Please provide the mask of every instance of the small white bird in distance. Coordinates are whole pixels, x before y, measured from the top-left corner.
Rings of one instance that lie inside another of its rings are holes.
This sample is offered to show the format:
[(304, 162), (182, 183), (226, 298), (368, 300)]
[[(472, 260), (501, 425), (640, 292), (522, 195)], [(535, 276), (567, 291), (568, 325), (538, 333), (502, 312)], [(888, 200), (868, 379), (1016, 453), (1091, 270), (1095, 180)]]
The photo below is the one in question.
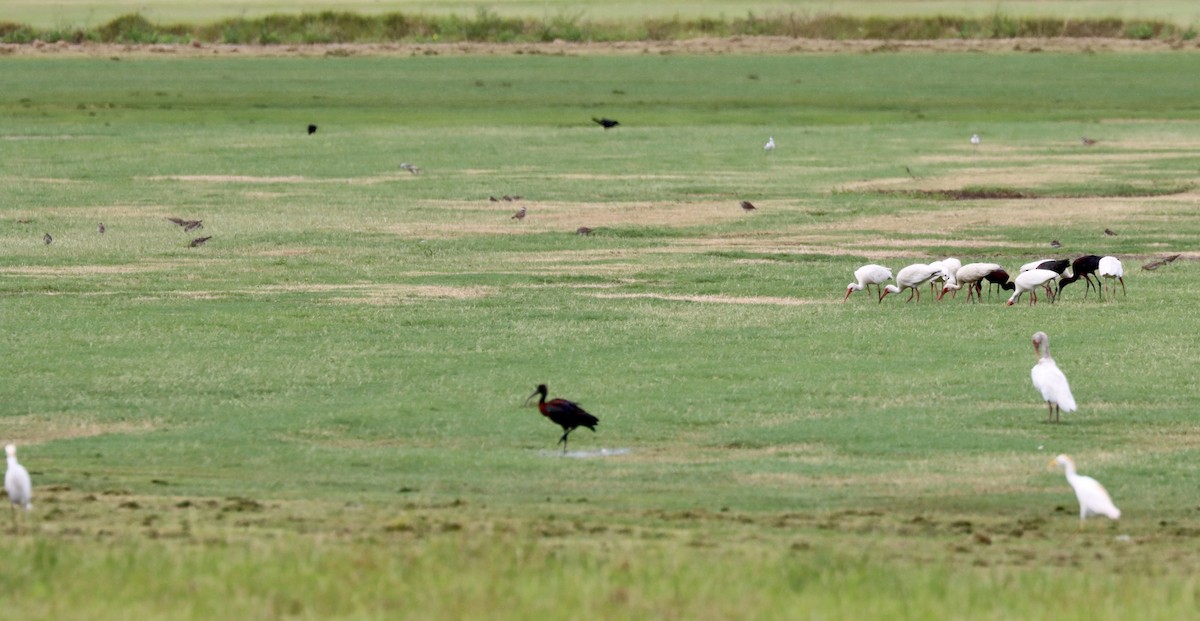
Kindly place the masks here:
[(1048, 469), (1059, 467), (1063, 468), (1068, 482), (1074, 490), (1080, 505), (1080, 528), (1082, 528), (1086, 518), (1091, 515), (1102, 515), (1114, 520), (1120, 519), (1121, 512), (1115, 505), (1104, 487), (1092, 477), (1077, 474), (1075, 465), (1072, 459), (1065, 455), (1061, 454), (1049, 462)]
[(414, 175), (419, 174), (420, 170), (419, 166), (409, 163), (400, 163), (399, 168), (409, 171)]
[(980, 136), (977, 134), (973, 134), (970, 140), (971, 144), (977, 147), (980, 145), (981, 141)]
[(31, 510), (32, 486), (30, 477), (26, 469), (17, 461), (15, 445), (10, 444), (6, 446), (7, 466), (5, 477), (5, 489), (12, 505), (12, 512), (14, 531), (17, 530), (16, 508), (20, 507), (27, 511)]
[(763, 148), (765, 152), (769, 154), (775, 150), (776, 145), (772, 135), (765, 144)]

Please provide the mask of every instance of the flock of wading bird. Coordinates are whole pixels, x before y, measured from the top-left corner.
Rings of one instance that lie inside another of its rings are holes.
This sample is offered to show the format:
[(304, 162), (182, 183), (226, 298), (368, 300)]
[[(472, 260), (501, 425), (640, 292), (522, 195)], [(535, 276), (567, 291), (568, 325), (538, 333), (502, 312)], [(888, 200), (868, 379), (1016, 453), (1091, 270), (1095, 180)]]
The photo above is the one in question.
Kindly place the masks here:
[(1085, 255), (1075, 259), (1041, 259), (1024, 264), (1014, 279), (1000, 264), (984, 262), (963, 264), (957, 258), (948, 258), (930, 263), (919, 263), (906, 266), (895, 275), (895, 284), (884, 284), (893, 278), (892, 270), (882, 265), (867, 264), (854, 271), (856, 282), (848, 284), (843, 303), (856, 291), (866, 290), (869, 294), (872, 284), (876, 287), (879, 303), (890, 293), (901, 293), (906, 289), (910, 289), (909, 302), (915, 297), (920, 302), (921, 289), (926, 283), (930, 284), (931, 292), (941, 291), (936, 294), (939, 301), (949, 292), (956, 296), (958, 290), (966, 287), (968, 303), (974, 297), (982, 303), (982, 287), (984, 282), (988, 283), (990, 299), (992, 287), (1013, 292), (1006, 304), (1011, 306), (1028, 292), (1031, 306), (1037, 303), (1039, 289), (1043, 290), (1052, 303), (1067, 285), (1082, 279), (1086, 281), (1085, 297), (1094, 288), (1103, 301), (1116, 298), (1116, 285), (1120, 284), (1123, 296), (1126, 292), (1123, 277), (1124, 269), (1120, 260), (1112, 256)]

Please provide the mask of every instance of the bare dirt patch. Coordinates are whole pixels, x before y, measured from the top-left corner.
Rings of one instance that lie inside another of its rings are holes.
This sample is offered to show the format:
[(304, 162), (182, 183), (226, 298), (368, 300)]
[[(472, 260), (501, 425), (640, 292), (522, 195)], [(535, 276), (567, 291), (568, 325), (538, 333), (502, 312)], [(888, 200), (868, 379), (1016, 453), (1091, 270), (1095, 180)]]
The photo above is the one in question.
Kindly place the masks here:
[(304, 176), (270, 176), (264, 177), (237, 175), (170, 175), (168, 176), (153, 176), (144, 178), (153, 181), (161, 181), (165, 180), (172, 181), (226, 183), (300, 183), (308, 181)]
[(131, 434), (149, 432), (161, 427), (157, 420), (145, 419), (135, 421), (99, 422), (87, 417), (75, 417), (63, 415), (29, 414), (4, 419), (6, 441), (20, 445), (34, 445), (47, 442), (75, 438), (115, 434)]
[(596, 293), (589, 296), (604, 299), (649, 299), (703, 303), (791, 306), (832, 303), (828, 300), (814, 300), (795, 298), (760, 296), (750, 296), (742, 297), (719, 295), (682, 295), (647, 293)]

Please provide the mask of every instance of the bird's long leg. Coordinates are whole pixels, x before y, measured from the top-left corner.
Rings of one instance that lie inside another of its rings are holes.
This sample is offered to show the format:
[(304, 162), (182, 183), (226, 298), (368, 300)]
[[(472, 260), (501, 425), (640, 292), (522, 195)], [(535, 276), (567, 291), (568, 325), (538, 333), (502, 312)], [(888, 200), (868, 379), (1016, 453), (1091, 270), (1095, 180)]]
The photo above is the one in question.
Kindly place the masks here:
[(1053, 404), (1049, 401), (1047, 401), (1048, 411), (1048, 418), (1047, 422), (1049, 424), (1053, 422)]
[(919, 303), (919, 287), (912, 287), (910, 291), (910, 296), (906, 302), (911, 302), (915, 294), (917, 296), (917, 300)]
[(14, 533), (19, 536), (21, 534), (18, 523), (17, 516), (16, 505), (11, 503), (10, 507), (12, 511), (12, 517)]
[(1123, 297), (1127, 297), (1127, 294), (1123, 280), (1123, 277), (1122, 277), (1118, 279), (1121, 285), (1122, 285)]
[(563, 445), (563, 452), (564, 456), (567, 452), (568, 440), (569, 433), (571, 432), (571, 429), (566, 429), (564, 433), (560, 439), (559, 443)]
[(1055, 422), (1057, 423), (1061, 422), (1060, 419), (1060, 414), (1061, 410), (1059, 406), (1056, 404), (1054, 405), (1055, 415)]

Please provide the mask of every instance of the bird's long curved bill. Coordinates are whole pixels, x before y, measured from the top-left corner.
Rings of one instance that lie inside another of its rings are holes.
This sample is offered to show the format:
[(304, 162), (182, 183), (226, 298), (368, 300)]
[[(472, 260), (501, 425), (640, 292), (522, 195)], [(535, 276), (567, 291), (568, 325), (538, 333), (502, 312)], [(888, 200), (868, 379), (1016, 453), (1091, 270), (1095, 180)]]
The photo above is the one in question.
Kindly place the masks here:
[(535, 396), (539, 394), (536, 390), (523, 402), (523, 405), (528, 405), (529, 403), (533, 398)]
[(851, 295), (852, 291), (851, 289), (847, 289), (847, 291), (842, 302), (845, 303), (849, 296)]

